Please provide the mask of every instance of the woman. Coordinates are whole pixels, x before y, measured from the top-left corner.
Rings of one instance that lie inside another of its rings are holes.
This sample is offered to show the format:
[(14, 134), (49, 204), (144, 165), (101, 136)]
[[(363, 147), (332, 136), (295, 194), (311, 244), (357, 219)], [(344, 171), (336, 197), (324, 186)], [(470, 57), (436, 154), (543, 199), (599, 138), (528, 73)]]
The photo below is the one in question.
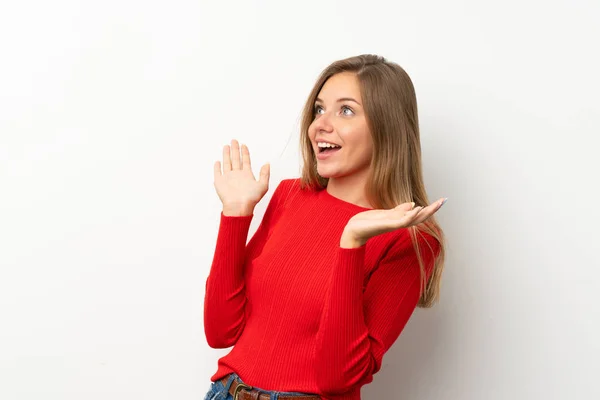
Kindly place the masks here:
[(400, 334), (416, 306), (429, 307), (437, 301), (444, 257), (443, 234), (433, 216), (446, 199), (429, 204), (423, 183), (416, 99), (411, 79), (401, 67), (376, 55), (363, 55), (334, 62), (319, 77), (305, 105), (301, 127), (301, 146), (304, 162), (301, 178), (283, 180), (276, 188), (259, 227), (246, 246), (246, 241), (254, 207), (267, 192), (270, 173), (269, 164), (262, 166), (258, 180), (253, 176), (248, 148), (234, 140), (223, 151), (223, 163), (217, 161), (214, 166), (214, 185), (223, 205), (214, 258), (206, 284), (204, 311), (205, 335), (212, 348), (234, 348), (220, 359), (206, 400), (266, 399), (277, 400), (360, 399), (360, 388), (371, 381), (381, 366), (383, 356)]

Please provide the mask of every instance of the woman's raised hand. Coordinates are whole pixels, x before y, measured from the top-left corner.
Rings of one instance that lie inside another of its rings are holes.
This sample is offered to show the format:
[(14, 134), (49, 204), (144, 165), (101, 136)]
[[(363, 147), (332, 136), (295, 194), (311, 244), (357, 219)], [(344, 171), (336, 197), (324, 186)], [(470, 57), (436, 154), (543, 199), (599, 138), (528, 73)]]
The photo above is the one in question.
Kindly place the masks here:
[(418, 207), (414, 208), (414, 202), (408, 203), (403, 203), (391, 209), (374, 209), (358, 213), (351, 217), (346, 225), (342, 234), (340, 246), (349, 248), (362, 246), (369, 238), (401, 228), (406, 228), (420, 224), (436, 213), (448, 198), (440, 198), (439, 200), (425, 207)]
[(223, 165), (220, 161), (216, 161), (214, 165), (214, 185), (218, 195), (223, 205), (223, 214), (229, 216), (236, 216), (251, 215), (256, 205), (268, 191), (268, 185), (270, 174), (270, 165), (267, 163), (261, 167), (260, 172), (259, 180), (257, 181), (252, 172), (249, 151), (246, 145), (241, 145), (241, 159), (240, 156), (240, 147), (238, 141), (234, 139), (231, 142), (231, 146), (225, 145), (223, 149)]

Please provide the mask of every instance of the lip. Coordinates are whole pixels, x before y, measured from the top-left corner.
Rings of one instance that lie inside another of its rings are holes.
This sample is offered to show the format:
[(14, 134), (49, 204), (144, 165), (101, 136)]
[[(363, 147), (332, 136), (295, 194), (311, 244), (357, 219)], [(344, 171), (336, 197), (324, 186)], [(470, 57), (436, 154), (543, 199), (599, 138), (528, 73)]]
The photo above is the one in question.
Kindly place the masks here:
[(319, 160), (325, 160), (329, 158), (338, 152), (341, 151), (341, 148), (337, 149), (339, 150), (330, 151), (322, 153), (318, 152), (317, 151), (316, 158)]

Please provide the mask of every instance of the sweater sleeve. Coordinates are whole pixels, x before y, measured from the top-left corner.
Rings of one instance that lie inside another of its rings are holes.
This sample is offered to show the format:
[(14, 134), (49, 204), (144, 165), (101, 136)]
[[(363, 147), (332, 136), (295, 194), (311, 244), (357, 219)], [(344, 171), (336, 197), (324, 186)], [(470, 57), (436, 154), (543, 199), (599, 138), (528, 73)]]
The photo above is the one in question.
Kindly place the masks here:
[[(420, 296), (420, 270), (416, 254), (408, 231), (405, 230), (380, 262), (371, 275), (363, 293), (365, 245), (350, 249), (338, 247), (336, 258), (327, 292), (325, 296), (325, 304), (316, 338), (316, 377), (318, 385), (324, 394), (333, 395), (339, 394), (371, 382), (375, 373), (381, 368), (383, 355), (397, 339), (416, 307)], [(428, 278), (431, 273), (434, 261), (432, 250), (437, 254), (439, 249), (439, 244), (431, 235), (423, 234), (428, 238), (429, 246), (422, 237), (419, 242), (421, 254)]]
[(247, 246), (246, 242), (251, 221), (254, 215), (244, 216), (225, 216), (221, 211), (219, 229), (212, 263), (205, 285), (204, 312), (204, 329), (207, 342), (211, 348), (225, 348), (233, 346), (237, 341), (242, 332), (245, 325), (245, 309), (246, 301), (244, 271), (248, 247), (252, 245), (256, 249), (261, 249), (268, 236), (278, 205), (284, 183), (282, 181), (275, 190), (266, 209), (261, 223)]

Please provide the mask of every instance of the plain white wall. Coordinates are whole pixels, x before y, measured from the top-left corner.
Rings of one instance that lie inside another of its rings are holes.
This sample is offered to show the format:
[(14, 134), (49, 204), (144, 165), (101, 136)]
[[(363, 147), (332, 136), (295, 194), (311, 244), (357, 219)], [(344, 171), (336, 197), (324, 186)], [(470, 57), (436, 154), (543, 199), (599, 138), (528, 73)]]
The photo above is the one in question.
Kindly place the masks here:
[(250, 233), (256, 229), (275, 186), (282, 178), (299, 176), (298, 121), (303, 102), (319, 72), (332, 61), (361, 53), (378, 53), (403, 66), (413, 79), (418, 95), (426, 187), (432, 200), (446, 195), (450, 200), (438, 214), (449, 244), (441, 303), (432, 310), (418, 310), (384, 360), (383, 369), (363, 391), (364, 399), (381, 398), (467, 400), (599, 398), (600, 287), (598, 185), (600, 120), (598, 38), (598, 1), (433, 1), (423, 2), (305, 1), (296, 3), (272, 1), (114, 1), (94, 2), (62, 0), (5, 2), (0, 6), (0, 399), (7, 400), (199, 399), (205, 395), (218, 358), (228, 351), (208, 348), (202, 326), (203, 295), (217, 232), (220, 203), (212, 185), (212, 164), (220, 158), (222, 146), (234, 137), (249, 145), (256, 173), (264, 162), (272, 162), (271, 190), (258, 206)]

